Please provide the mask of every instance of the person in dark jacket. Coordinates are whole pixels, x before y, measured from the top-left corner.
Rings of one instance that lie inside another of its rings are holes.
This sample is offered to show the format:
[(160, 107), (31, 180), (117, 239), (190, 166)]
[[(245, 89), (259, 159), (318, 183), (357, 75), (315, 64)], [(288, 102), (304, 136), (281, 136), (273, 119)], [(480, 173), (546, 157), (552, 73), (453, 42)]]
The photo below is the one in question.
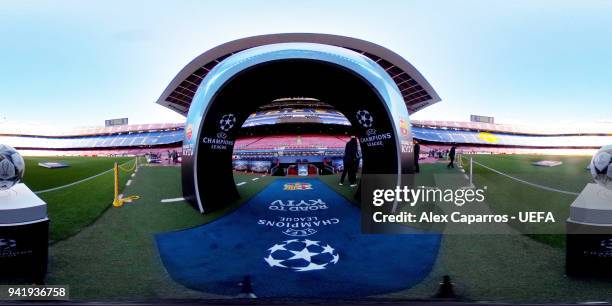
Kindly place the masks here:
[(448, 163), (447, 168), (454, 168), (454, 163), (456, 147), (457, 146), (453, 145), (450, 150), (448, 155), (450, 160), (449, 165)]
[(414, 140), (414, 148), (413, 146), (414, 153), (414, 157), (415, 173), (419, 173), (420, 171), (419, 164), (420, 146), (419, 142), (415, 139)]
[(356, 186), (356, 174), (358, 167), (359, 158), (358, 157), (358, 146), (357, 139), (353, 136), (346, 145), (343, 159), (344, 167), (339, 184), (339, 185), (343, 185), (345, 177), (348, 173), (348, 177), (351, 188), (352, 187)]

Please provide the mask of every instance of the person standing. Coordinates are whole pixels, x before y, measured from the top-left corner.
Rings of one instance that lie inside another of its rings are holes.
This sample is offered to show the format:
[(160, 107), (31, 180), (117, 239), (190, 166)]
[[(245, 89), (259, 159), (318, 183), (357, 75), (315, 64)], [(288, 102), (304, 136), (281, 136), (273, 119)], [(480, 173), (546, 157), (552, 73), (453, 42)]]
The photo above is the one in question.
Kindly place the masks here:
[(420, 171), (419, 164), (420, 146), (419, 142), (415, 139), (414, 140), (414, 145), (413, 149), (414, 153), (414, 157), (415, 173), (419, 173)]
[(353, 135), (345, 147), (345, 150), (343, 159), (344, 167), (339, 184), (339, 185), (343, 185), (346, 176), (348, 173), (348, 179), (351, 187), (356, 187), (356, 174), (358, 166), (358, 147), (357, 140)]
[(449, 163), (447, 166), (447, 168), (454, 168), (454, 163), (456, 147), (457, 146), (453, 145), (450, 150), (448, 154), (450, 162)]

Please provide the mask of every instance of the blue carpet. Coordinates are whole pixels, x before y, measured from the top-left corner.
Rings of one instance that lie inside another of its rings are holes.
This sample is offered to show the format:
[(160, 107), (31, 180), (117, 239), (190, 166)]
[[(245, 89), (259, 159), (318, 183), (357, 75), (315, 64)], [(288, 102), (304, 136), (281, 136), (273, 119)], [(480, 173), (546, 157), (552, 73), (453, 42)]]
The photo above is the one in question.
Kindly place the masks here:
[(436, 259), (441, 238), (438, 234), (365, 235), (360, 233), (360, 210), (316, 178), (299, 179), (278, 179), (234, 212), (209, 224), (186, 230), (157, 234), (156, 241), (163, 263), (173, 279), (189, 288), (217, 294), (236, 295), (241, 291), (238, 284), (246, 274), (251, 276), (255, 293), (261, 297), (358, 297), (393, 292), (412, 287), (428, 275)]

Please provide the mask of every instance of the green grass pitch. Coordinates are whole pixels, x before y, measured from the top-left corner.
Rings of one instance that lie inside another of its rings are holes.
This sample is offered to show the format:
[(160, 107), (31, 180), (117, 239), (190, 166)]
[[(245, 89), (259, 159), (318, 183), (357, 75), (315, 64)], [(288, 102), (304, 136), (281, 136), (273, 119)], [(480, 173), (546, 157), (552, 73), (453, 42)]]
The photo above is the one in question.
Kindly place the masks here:
[[(511, 223), (513, 227), (539, 241), (558, 247), (563, 247), (565, 243), (565, 221), (569, 216), (569, 207), (577, 196), (544, 190), (507, 178), (475, 164), (473, 172), (474, 183), (478, 187), (488, 186), (486, 203), (497, 213), (504, 213), (511, 214), (520, 211), (549, 211), (554, 214), (557, 222), (553, 223)], [(586, 168), (590, 161), (590, 157), (584, 156), (546, 156), (524, 155), (472, 155), (463, 157), (463, 163), (469, 173), (469, 158), (487, 166), (514, 177), (533, 183), (561, 190), (578, 193), (589, 183), (593, 182), (590, 172)], [(554, 167), (541, 167), (533, 166), (532, 162), (546, 160), (563, 161), (562, 165)]]
[[(62, 189), (38, 194), (38, 196), (48, 204), (48, 214), (51, 221), (50, 226), (50, 240), (54, 242), (64, 239), (77, 233), (84, 227), (92, 223), (109, 207), (113, 200), (114, 187), (113, 183), (114, 173), (110, 171), (91, 180)], [(128, 167), (134, 163), (135, 158), (115, 157), (25, 157), (26, 169), (23, 181), (34, 192), (62, 186), (96, 175), (113, 168), (115, 161)], [(38, 162), (62, 162), (71, 166), (66, 168), (50, 169), (38, 166)], [(123, 188), (132, 172), (121, 171), (119, 187)]]
[[(161, 203), (161, 199), (181, 197), (180, 167), (141, 167), (129, 187), (122, 187), (125, 195), (141, 195), (139, 200), (119, 208), (112, 208), (112, 173), (107, 174), (72, 187), (39, 195), (49, 204), (52, 244), (50, 250), (49, 284), (70, 284), (72, 297), (77, 300), (97, 300), (210, 298), (215, 296), (202, 292), (191, 291), (173, 282), (161, 264), (154, 240), (154, 233), (188, 228), (210, 222), (238, 207), (273, 181), (274, 177), (264, 176), (253, 182), (254, 175), (235, 173), (235, 181), (247, 183), (237, 188), (243, 197), (223, 211), (202, 215), (194, 210), (185, 202)], [(427, 279), (417, 286), (385, 297), (411, 298), (428, 298), (435, 292), (442, 275), (451, 275), (464, 299), (522, 302), (584, 301), (609, 297), (609, 283), (593, 280), (577, 280), (564, 277), (564, 235), (484, 235), (445, 235), (435, 268)], [(580, 157), (490, 155), (473, 155), (473, 159), (498, 170), (531, 182), (578, 193), (591, 180), (585, 168), (590, 158)], [(487, 204), (496, 212), (530, 209), (537, 205), (566, 214), (574, 197), (536, 189), (500, 176), (481, 167), (474, 166), (474, 181), (477, 186), (488, 185)], [(25, 182), (35, 190), (51, 188), (85, 178), (111, 168), (114, 161), (130, 163), (132, 159), (83, 157), (66, 159), (40, 158), (28, 158)], [(444, 163), (421, 165), (422, 172), (416, 179), (416, 184), (460, 187), (468, 184), (461, 171), (446, 168)], [(337, 185), (338, 176), (323, 176), (322, 180), (347, 198), (352, 199), (354, 188)], [(68, 162), (73, 168), (49, 170), (36, 167), (38, 160)], [(562, 166), (550, 168), (533, 167), (530, 162), (543, 159), (564, 161)], [(121, 187), (130, 175), (122, 175)], [(58, 170), (68, 171), (58, 176)], [(522, 232), (529, 229), (516, 228)]]

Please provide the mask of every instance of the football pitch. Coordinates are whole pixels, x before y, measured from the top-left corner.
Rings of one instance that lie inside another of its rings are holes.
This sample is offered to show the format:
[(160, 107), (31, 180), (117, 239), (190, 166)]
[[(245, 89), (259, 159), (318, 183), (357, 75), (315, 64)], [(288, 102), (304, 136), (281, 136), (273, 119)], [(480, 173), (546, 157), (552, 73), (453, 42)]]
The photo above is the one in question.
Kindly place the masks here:
[[(121, 192), (126, 195), (139, 195), (140, 199), (119, 208), (112, 208), (112, 172), (105, 173), (93, 179), (59, 190), (38, 194), (47, 203), (51, 220), (51, 244), (48, 284), (71, 284), (71, 296), (77, 299), (100, 300), (166, 298), (210, 298), (221, 297), (210, 292), (191, 290), (173, 280), (162, 262), (155, 239), (156, 234), (192, 228), (206, 224), (234, 211), (275, 181), (276, 177), (235, 173), (235, 183), (245, 182), (238, 187), (242, 198), (222, 211), (204, 215), (199, 214), (183, 201), (164, 203), (160, 200), (181, 198), (180, 167), (140, 167), (137, 173), (127, 172), (121, 174)], [(564, 235), (521, 235), (534, 229), (516, 227), (517, 235), (444, 235), (433, 270), (422, 282), (410, 288), (381, 296), (413, 299), (429, 298), (434, 294), (442, 275), (451, 275), (462, 298), (470, 300), (565, 302), (610, 299), (609, 282), (571, 279), (564, 276)], [(476, 161), (514, 177), (537, 184), (577, 193), (592, 180), (586, 168), (590, 159), (585, 157), (500, 155), (473, 155), (463, 157), (463, 165), (468, 173), (467, 160), (470, 156)], [(538, 189), (492, 172), (478, 165), (473, 165), (475, 187), (488, 185), (487, 202), (493, 212), (501, 213), (538, 208), (567, 216), (571, 204), (575, 196)], [(73, 157), (69, 158), (27, 158), (25, 182), (35, 191), (62, 186), (107, 171), (117, 161), (129, 168), (134, 158)], [(416, 183), (425, 185), (440, 184), (454, 188), (468, 185), (468, 179), (457, 169), (448, 169), (441, 163), (423, 165)], [(349, 186), (337, 186), (338, 176), (321, 176), (319, 180), (350, 201), (353, 191)], [(66, 162), (72, 167), (60, 169), (44, 169), (35, 165), (41, 160)], [(548, 168), (536, 167), (530, 163), (544, 159), (564, 161), (562, 166)], [(125, 186), (128, 179), (133, 180), (129, 186)]]
[[(109, 207), (109, 203), (112, 203), (114, 190), (112, 169), (115, 162), (130, 168), (135, 162), (134, 158), (116, 157), (25, 157), (26, 170), (23, 182), (44, 201), (48, 204), (48, 215), (51, 220), (50, 227), (50, 241), (59, 241), (77, 233), (84, 227), (92, 223)], [(70, 166), (65, 168), (49, 169), (38, 166), (38, 162), (61, 162)], [(131, 170), (120, 177), (120, 186), (124, 186), (131, 174)], [(92, 179), (73, 185), (69, 185), (88, 178)]]
[[(548, 187), (567, 192), (565, 193), (546, 190), (493, 172), (478, 164), (473, 164), (473, 176), (474, 184), (478, 187), (487, 186), (487, 203), (494, 212), (502, 214), (514, 214), (520, 211), (551, 211), (560, 222), (550, 223), (512, 223), (513, 227), (523, 233), (527, 233), (532, 238), (556, 247), (563, 247), (565, 243), (565, 221), (569, 216), (569, 207), (577, 196), (568, 193), (580, 193), (586, 184), (593, 182), (590, 172), (586, 169), (590, 161), (590, 157), (582, 156), (545, 156), (523, 155), (464, 155), (462, 163), (466, 166), (466, 170), (469, 174), (469, 157), (481, 164), (489, 167), (515, 178), (544, 187)], [(538, 167), (531, 164), (543, 160), (560, 161), (564, 163), (554, 167)]]

